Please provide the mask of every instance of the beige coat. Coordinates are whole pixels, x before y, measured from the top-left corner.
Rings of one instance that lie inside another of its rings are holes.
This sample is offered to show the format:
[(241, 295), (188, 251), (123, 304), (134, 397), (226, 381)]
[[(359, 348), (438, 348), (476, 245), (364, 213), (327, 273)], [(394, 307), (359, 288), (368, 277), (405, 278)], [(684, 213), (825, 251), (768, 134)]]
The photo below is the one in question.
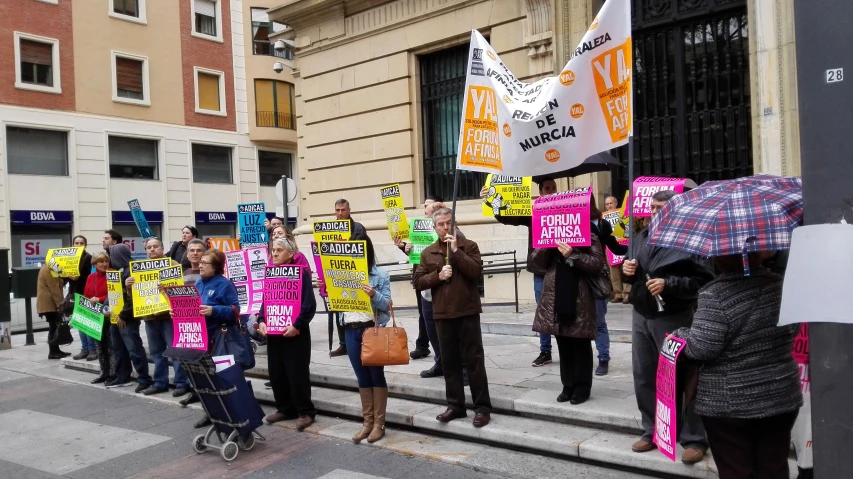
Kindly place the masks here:
[(51, 273), (49, 267), (45, 264), (41, 269), (38, 275), (37, 290), (37, 314), (52, 313), (56, 313), (64, 298), (62, 294), (63, 286), (62, 278), (54, 277)]

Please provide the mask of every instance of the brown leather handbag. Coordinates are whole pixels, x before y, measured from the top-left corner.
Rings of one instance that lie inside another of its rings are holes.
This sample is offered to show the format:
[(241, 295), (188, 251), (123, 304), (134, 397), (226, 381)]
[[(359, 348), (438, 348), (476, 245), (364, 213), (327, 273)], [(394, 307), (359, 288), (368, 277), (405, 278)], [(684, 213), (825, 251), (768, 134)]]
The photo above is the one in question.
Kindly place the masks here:
[(364, 331), (362, 338), (361, 361), (364, 366), (381, 366), (404, 365), (409, 363), (409, 356), (407, 335), (405, 329), (397, 326), (393, 307), (389, 305), (392, 322), (392, 327), (378, 327), (378, 317), (374, 317), (374, 327)]

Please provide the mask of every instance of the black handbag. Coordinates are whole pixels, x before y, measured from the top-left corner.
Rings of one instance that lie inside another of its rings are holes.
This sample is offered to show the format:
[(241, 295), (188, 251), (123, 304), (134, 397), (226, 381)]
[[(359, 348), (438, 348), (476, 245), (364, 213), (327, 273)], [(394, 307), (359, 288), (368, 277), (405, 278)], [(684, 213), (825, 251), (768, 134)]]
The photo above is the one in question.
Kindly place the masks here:
[(69, 324), (64, 317), (59, 320), (56, 328), (53, 333), (54, 334), (49, 335), (48, 344), (52, 346), (63, 346), (70, 345), (74, 341)]
[(239, 311), (232, 306), (235, 315), (235, 319), (234, 323), (224, 324), (216, 330), (214, 337), (212, 355), (219, 356), (233, 355), (236, 364), (244, 370), (252, 369), (255, 365), (255, 360), (253, 352), (248, 345), (247, 337), (247, 332), (239, 319)]

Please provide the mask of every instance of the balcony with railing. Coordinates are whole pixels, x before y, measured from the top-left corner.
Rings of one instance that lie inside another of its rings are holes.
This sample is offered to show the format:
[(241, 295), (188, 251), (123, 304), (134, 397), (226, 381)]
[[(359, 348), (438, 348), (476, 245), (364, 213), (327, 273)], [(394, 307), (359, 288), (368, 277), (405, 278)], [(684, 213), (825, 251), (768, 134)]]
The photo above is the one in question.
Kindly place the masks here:
[(296, 130), (296, 116), (285, 112), (265, 111), (256, 111), (256, 123), (258, 127), (271, 127), (288, 129), (292, 130)]

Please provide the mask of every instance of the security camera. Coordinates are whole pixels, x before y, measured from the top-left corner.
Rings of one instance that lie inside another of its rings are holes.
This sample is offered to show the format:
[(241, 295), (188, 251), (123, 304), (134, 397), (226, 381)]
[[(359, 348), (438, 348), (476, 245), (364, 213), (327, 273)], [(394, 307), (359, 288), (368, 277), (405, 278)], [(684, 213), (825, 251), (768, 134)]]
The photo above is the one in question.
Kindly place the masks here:
[(279, 52), (281, 52), (285, 50), (286, 49), (286, 45), (284, 41), (282, 40), (277, 40), (274, 45), (274, 49)]
[(284, 64), (281, 62), (275, 62), (273, 66), (273, 70), (277, 73), (281, 73), (282, 72), (284, 68)]

